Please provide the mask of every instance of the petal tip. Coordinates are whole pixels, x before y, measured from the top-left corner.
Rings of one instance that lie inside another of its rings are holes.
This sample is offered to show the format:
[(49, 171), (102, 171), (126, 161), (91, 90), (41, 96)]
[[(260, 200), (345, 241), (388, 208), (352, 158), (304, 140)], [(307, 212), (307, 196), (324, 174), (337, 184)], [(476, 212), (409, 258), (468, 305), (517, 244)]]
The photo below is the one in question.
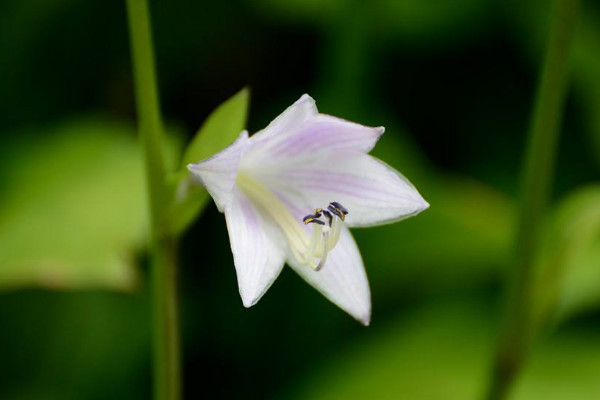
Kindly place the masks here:
[[(238, 279), (238, 283), (239, 293), (244, 307), (249, 308), (257, 304), (262, 297), (265, 293), (268, 288), (268, 286), (261, 291), (259, 287), (255, 284), (249, 284), (243, 280)], [(236, 264), (236, 270), (238, 267)]]
[(357, 304), (355, 304), (355, 308), (352, 310), (348, 310), (348, 313), (352, 316), (362, 325), (366, 327), (370, 325), (372, 312), (371, 300), (370, 299), (370, 293), (368, 298), (361, 301)]
[(317, 115), (318, 115), (318, 110), (316, 106), (316, 101), (309, 95), (305, 93), (293, 104), (296, 106), (303, 105), (307, 105), (308, 107), (305, 106), (301, 108), (307, 107), (305, 109), (307, 112), (307, 117), (313, 117)]
[(363, 326), (368, 327), (370, 326), (371, 318), (371, 313), (369, 312), (368, 314), (358, 319), (358, 320)]
[(384, 133), (385, 131), (385, 127), (381, 126), (377, 127), (373, 127), (372, 129), (374, 134), (373, 134), (375, 141), (373, 144), (373, 148), (378, 140), (379, 142), (379, 140)]
[(196, 172), (197, 166), (197, 164), (196, 164), (191, 163), (186, 166), (186, 167), (189, 171), (193, 173)]
[(244, 296), (244, 295), (240, 293), (241, 295), (243, 305), (245, 308), (249, 308), (257, 304), (260, 299), (260, 297), (253, 296), (253, 297)]
[(315, 100), (309, 95), (305, 93), (299, 98), (298, 102), (302, 102), (307, 101), (314, 103), (315, 103)]
[(202, 179), (202, 174), (203, 170), (201, 166), (202, 162), (197, 162), (199, 163), (191, 163), (186, 166), (187, 169), (191, 174), (193, 178), (194, 179), (201, 184), (204, 185), (204, 183)]

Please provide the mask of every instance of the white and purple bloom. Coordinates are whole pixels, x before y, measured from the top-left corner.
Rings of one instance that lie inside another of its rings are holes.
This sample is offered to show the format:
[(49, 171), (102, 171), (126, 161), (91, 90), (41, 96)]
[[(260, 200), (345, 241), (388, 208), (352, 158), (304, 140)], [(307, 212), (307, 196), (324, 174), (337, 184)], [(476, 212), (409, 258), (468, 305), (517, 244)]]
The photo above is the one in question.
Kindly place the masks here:
[(371, 226), (394, 222), (415, 215), (429, 206), (410, 182), (394, 169), (368, 154), (384, 131), (383, 127), (368, 127), (331, 116), (318, 113), (314, 100), (309, 95), (304, 95), (264, 129), (251, 137), (244, 131), (233, 144), (206, 160), (187, 167), (202, 182), (214, 200), (219, 210), (225, 214), (241, 297), (246, 308), (254, 305), (264, 294), (278, 276), (286, 262), (303, 278), (330, 300), (365, 325), (369, 325), (371, 314), (370, 291), (361, 255), (348, 228)]

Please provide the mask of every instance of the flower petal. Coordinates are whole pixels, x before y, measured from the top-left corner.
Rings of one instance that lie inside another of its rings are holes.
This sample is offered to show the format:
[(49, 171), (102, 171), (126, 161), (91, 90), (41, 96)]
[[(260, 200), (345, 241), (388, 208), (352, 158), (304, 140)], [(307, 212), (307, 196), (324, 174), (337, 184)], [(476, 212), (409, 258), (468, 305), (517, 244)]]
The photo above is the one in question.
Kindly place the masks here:
[(304, 95), (266, 128), (251, 138), (248, 152), (243, 161), (244, 168), (262, 167), (296, 159), (311, 160), (324, 153), (351, 150), (366, 153), (372, 149), (384, 131), (384, 127), (369, 127), (324, 114), (318, 114), (314, 101), (310, 96)]
[(324, 267), (319, 271), (315, 271), (308, 266), (299, 264), (290, 257), (287, 262), (300, 276), (332, 302), (365, 325), (369, 325), (371, 316), (371, 298), (369, 286), (362, 259), (356, 244), (349, 230), (344, 227), (337, 245), (329, 254)]
[(304, 93), (295, 103), (290, 106), (277, 117), (264, 129), (253, 135), (253, 141), (258, 143), (259, 142), (269, 142), (275, 139), (282, 134), (295, 131), (307, 121), (313, 117), (318, 113), (314, 100), (308, 95)]
[(261, 169), (257, 175), (274, 193), (283, 195), (285, 203), (295, 203), (288, 206), (300, 212), (294, 216), (300, 219), (316, 207), (324, 207), (332, 201), (340, 202), (350, 212), (346, 217), (346, 224), (351, 227), (360, 227), (378, 225), (397, 221), (415, 215), (429, 206), (412, 184), (397, 171), (381, 161), (369, 155), (355, 152), (336, 153), (307, 163), (281, 165), (279, 168)]
[(243, 131), (234, 143), (211, 157), (195, 164), (189, 164), (188, 169), (199, 179), (209, 192), (216, 204), (220, 212), (223, 212), (231, 200), (239, 166), (241, 157), (248, 144), (248, 131)]
[(245, 307), (251, 307), (263, 296), (282, 270), (285, 259), (285, 245), (277, 228), (267, 217), (262, 215), (252, 203), (236, 186), (233, 190), (231, 202), (225, 210), (225, 214), (237, 277), (240, 294)]

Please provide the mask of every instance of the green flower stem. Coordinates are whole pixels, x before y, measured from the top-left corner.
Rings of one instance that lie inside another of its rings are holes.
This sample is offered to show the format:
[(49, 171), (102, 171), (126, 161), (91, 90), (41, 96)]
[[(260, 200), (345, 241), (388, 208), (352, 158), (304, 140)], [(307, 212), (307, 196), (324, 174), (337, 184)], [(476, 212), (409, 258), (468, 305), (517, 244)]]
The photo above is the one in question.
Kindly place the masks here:
[(149, 186), (152, 223), (157, 224), (166, 202), (167, 194), (165, 179), (166, 174), (163, 150), (163, 128), (159, 106), (157, 86), (149, 16), (146, 0), (127, 0), (133, 60), (133, 67), (140, 137), (144, 149), (147, 177)]
[(170, 237), (156, 238), (153, 244), (152, 259), (152, 270), (151, 274), (154, 339), (154, 398), (158, 400), (179, 400), (181, 395), (180, 341), (177, 284), (177, 239)]
[(149, 13), (146, 0), (127, 0), (127, 5), (132, 51), (132, 56), (140, 139), (142, 143), (145, 160), (147, 185), (149, 194), (151, 233), (150, 244), (153, 323), (154, 339), (154, 395), (157, 400), (176, 400), (180, 398), (180, 366), (178, 309), (177, 305), (176, 264), (177, 239), (163, 234), (162, 217), (168, 205), (169, 191), (166, 182), (166, 174), (164, 153), (164, 131), (159, 106)]
[(492, 379), (487, 398), (491, 400), (498, 400), (507, 398), (539, 327), (537, 325), (537, 308), (542, 299), (535, 299), (535, 268), (540, 242), (543, 221), (551, 192), (555, 166), (556, 151), (568, 79), (568, 62), (573, 33), (579, 8), (579, 0), (555, 0), (549, 38), (531, 122), (522, 183), (522, 196), (514, 263), (515, 267), (508, 298), (507, 319), (499, 340)]

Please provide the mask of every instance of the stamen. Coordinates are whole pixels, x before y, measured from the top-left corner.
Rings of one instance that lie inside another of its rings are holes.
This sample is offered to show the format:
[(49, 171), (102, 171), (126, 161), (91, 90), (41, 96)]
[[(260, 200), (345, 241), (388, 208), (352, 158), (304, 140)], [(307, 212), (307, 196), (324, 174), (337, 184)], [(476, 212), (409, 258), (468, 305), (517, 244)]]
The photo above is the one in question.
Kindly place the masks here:
[(309, 260), (309, 265), (315, 270), (319, 264), (315, 265), (314, 259), (317, 254), (323, 254), (323, 228), (319, 225), (315, 225), (312, 230), (312, 233), (309, 245), (307, 251), (306, 255), (306, 259)]
[(321, 235), (321, 244), (322, 248), (321, 257), (318, 264), (317, 265), (313, 267), (315, 271), (318, 271), (322, 269), (326, 262), (328, 253), (328, 252), (332, 249), (328, 247), (328, 243), (330, 239), (330, 231), (328, 230), (324, 231)]
[(331, 205), (328, 206), (329, 211), (341, 219), (344, 220), (344, 216), (343, 212), (342, 212), (333, 206)]
[(324, 266), (327, 259), (327, 253), (328, 255), (327, 251), (322, 258), (320, 260), (318, 264), (314, 269), (316, 271), (320, 271), (323, 267)]
[(328, 211), (324, 210), (323, 213), (324, 214), (328, 221), (328, 224), (331, 228), (333, 216)]
[(343, 221), (345, 221), (345, 215), (349, 213), (348, 212), (347, 209), (337, 202), (331, 202), (327, 207), (329, 211), (330, 211), (337, 216)]
[[(303, 218), (304, 224), (313, 223), (318, 224), (313, 227), (311, 239), (306, 255), (306, 260), (314, 260), (314, 257), (320, 258), (319, 262), (315, 265), (314, 261), (306, 263), (316, 271), (322, 269), (326, 262), (328, 254), (336, 245), (341, 235), (341, 226), (345, 216), (349, 212), (339, 203), (333, 202), (327, 207), (328, 211), (320, 208), (315, 209), (313, 214), (308, 215)], [(327, 224), (318, 218), (322, 215), (325, 217)]]
[(343, 206), (339, 203), (337, 202), (331, 202), (330, 205), (332, 205), (342, 212), (345, 216), (346, 215), (348, 214), (348, 210)]
[(341, 233), (341, 223), (339, 218), (334, 218), (332, 222), (332, 225), (329, 231), (327, 236), (327, 240), (325, 242), (325, 247), (330, 250), (334, 248), (338, 241)]
[(305, 217), (304, 222), (305, 224), (314, 223), (321, 225), (325, 225), (325, 222), (322, 221), (318, 219), (313, 218), (309, 218)]
[(304, 217), (303, 220), (304, 223), (307, 224), (316, 220), (321, 217), (321, 215), (320, 213), (316, 213), (314, 214), (310, 214)]

